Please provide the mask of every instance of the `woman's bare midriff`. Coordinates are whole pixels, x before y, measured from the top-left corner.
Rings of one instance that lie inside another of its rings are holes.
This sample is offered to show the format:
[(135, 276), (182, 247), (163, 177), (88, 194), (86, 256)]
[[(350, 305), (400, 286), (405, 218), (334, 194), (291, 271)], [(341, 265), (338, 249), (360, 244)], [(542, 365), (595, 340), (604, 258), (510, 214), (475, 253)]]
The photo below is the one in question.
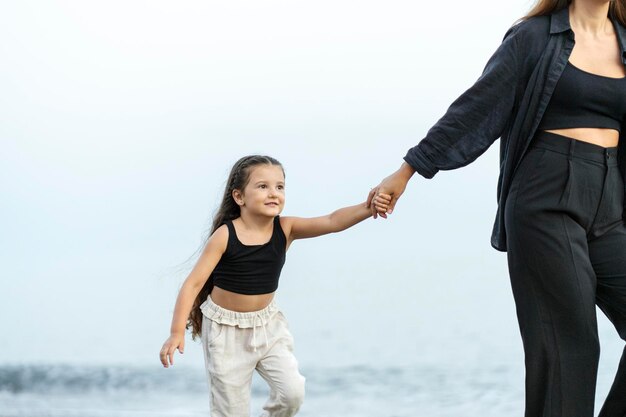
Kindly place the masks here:
[(274, 298), (274, 293), (263, 294), (259, 295), (248, 295), (240, 294), (225, 290), (218, 287), (214, 287), (210, 295), (213, 302), (219, 306), (225, 309), (238, 312), (251, 312), (261, 310), (268, 306)]
[(618, 146), (619, 138), (619, 131), (612, 129), (590, 128), (572, 128), (570, 129), (563, 129), (545, 130), (548, 132), (597, 145), (605, 148)]

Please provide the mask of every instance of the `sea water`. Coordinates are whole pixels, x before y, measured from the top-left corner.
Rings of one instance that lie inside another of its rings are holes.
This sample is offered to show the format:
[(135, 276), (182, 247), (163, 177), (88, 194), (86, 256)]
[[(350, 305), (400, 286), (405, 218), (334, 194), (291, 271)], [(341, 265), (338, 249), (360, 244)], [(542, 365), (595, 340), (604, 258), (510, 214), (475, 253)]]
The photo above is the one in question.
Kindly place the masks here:
[[(516, 367), (483, 366), (449, 370), (444, 367), (394, 368), (353, 367), (332, 369), (301, 369), (306, 378), (306, 398), (298, 416), (356, 417), (447, 416), (468, 416), (495, 417), (520, 415), (522, 408), (522, 370)], [(5, 366), (0, 369), (0, 417), (7, 417), (196, 417), (209, 415), (209, 399), (204, 369), (184, 368), (163, 370), (158, 367), (84, 367), (57, 365), (39, 365), (35, 366)], [(251, 415), (259, 415), (269, 390), (261, 377), (255, 376), (252, 386)]]

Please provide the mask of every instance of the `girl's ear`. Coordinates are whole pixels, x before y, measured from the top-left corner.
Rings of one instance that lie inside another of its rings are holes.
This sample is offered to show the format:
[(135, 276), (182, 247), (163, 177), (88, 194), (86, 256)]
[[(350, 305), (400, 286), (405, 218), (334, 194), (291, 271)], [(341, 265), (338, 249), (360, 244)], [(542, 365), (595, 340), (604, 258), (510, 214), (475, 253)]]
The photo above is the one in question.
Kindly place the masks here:
[(242, 192), (240, 190), (236, 189), (234, 189), (231, 194), (233, 196), (232, 197), (237, 205), (242, 206), (244, 205), (243, 196)]

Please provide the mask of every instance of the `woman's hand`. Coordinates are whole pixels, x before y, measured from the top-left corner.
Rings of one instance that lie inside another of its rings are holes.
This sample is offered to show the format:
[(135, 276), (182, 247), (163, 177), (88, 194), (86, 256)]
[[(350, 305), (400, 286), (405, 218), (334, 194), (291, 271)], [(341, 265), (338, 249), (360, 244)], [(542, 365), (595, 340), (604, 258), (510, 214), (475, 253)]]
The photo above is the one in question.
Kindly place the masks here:
[[(403, 193), (409, 180), (415, 171), (409, 164), (403, 163), (401, 167), (394, 173), (387, 177), (377, 186), (372, 189), (368, 195), (367, 204), (371, 209), (374, 219), (379, 215), (384, 218), (387, 218), (387, 214), (392, 214), (397, 201)], [(381, 203), (382, 200), (375, 198), (380, 195), (386, 195), (392, 197), (388, 205)]]
[[(392, 199), (391, 195), (380, 192), (377, 192), (380, 186), (376, 187), (371, 189), (367, 199), (366, 207), (370, 209), (374, 218), (378, 218), (377, 217), (379, 213), (386, 213), (389, 208)], [(381, 216), (386, 218), (386, 215), (381, 214)]]
[(160, 360), (164, 367), (168, 368), (169, 366), (174, 364), (174, 353), (177, 348), (182, 355), (184, 352), (184, 334), (181, 335), (177, 334), (172, 334), (165, 342), (162, 347), (160, 351)]

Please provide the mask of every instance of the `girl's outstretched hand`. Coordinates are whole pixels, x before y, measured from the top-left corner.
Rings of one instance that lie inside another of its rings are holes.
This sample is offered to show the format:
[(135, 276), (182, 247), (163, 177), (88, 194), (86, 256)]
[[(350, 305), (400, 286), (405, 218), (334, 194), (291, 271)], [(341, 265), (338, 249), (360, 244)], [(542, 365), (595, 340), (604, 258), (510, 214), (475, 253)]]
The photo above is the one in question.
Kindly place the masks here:
[(180, 335), (176, 334), (172, 334), (165, 342), (162, 347), (160, 351), (160, 360), (164, 367), (168, 368), (169, 366), (174, 364), (174, 353), (177, 348), (182, 355), (184, 352), (184, 334)]

